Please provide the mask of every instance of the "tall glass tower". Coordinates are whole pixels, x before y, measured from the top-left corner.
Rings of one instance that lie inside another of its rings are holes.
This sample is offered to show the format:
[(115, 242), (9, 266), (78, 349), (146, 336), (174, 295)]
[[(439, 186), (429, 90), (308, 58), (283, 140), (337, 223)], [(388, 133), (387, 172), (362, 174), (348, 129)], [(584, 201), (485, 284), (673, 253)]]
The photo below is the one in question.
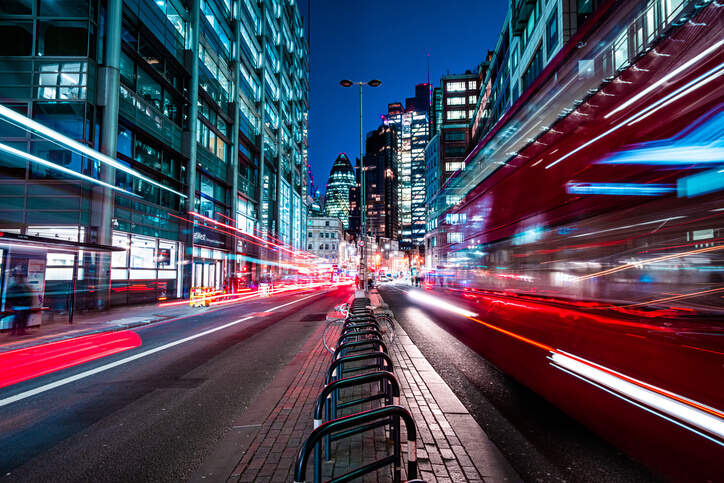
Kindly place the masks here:
[(349, 229), (349, 216), (350, 208), (349, 193), (350, 189), (356, 186), (356, 179), (354, 170), (348, 157), (342, 152), (336, 160), (331, 170), (327, 186), (325, 201), (325, 215), (339, 218), (343, 222), (345, 230)]
[[(74, 306), (96, 308), (188, 296), (193, 287), (221, 288), (227, 279), (281, 275), (295, 251), (261, 247), (257, 239), (274, 240), (298, 250), (306, 247), (307, 146), (309, 91), (309, 48), (297, 2), (218, 0), (86, 0), (60, 1), (0, 0), (0, 144), (12, 147), (14, 155), (0, 155), (0, 232), (66, 242), (31, 258), (21, 255), (27, 247), (2, 245), (0, 251), (23, 272), (43, 262), (47, 295), (55, 294), (54, 307), (65, 310), (73, 293), (80, 294)], [(37, 136), (32, 129), (17, 128), (34, 121), (71, 139), (74, 144), (60, 144), (56, 135)], [(98, 245), (106, 252), (80, 251), (70, 242)]]

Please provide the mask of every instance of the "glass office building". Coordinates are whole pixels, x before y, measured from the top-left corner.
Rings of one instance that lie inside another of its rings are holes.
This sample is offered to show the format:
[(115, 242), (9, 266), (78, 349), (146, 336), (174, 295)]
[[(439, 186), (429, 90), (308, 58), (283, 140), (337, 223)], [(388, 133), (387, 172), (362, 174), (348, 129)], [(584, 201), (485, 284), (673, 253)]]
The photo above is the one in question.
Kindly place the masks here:
[[(262, 276), (272, 276), (289, 263), (290, 251), (275, 249), (274, 244), (300, 249), (306, 246), (305, 217), (309, 62), (303, 22), (294, 0), (78, 0), (63, 2), (47, 0), (3, 0), (0, 4), (0, 106), (22, 117), (12, 120), (0, 115), (0, 232), (41, 238), (56, 245), (34, 254), (17, 240), (0, 244), (4, 272), (43, 262), (45, 291), (56, 298), (59, 311), (72, 293), (78, 304), (96, 307), (187, 296), (193, 287), (221, 288), (234, 278), (247, 284)], [(27, 127), (24, 118), (51, 129), (76, 142), (71, 145)], [(97, 156), (82, 152), (89, 147)], [(8, 283), (3, 276), (3, 293)]]
[(325, 202), (325, 215), (329, 217), (335, 217), (341, 220), (345, 230), (349, 230), (350, 202), (350, 190), (356, 186), (356, 175), (349, 159), (344, 152), (337, 157), (330, 172), (326, 189)]

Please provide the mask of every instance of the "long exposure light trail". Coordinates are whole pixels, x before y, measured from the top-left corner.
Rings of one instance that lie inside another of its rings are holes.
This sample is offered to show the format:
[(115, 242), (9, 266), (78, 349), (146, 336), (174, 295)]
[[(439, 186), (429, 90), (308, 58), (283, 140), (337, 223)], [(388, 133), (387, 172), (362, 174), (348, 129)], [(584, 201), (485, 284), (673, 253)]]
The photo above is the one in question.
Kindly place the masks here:
[(0, 353), (0, 367), (4, 368), (0, 376), (0, 388), (77, 365), (141, 346), (141, 340), (137, 333), (130, 331), (121, 331), (117, 332), (104, 333), (69, 339), (47, 344)]
[(590, 279), (642, 266), (660, 262), (698, 254), (716, 251), (724, 249), (724, 245), (720, 246), (716, 246), (667, 255), (646, 260), (642, 260), (634, 262), (630, 262), (613, 268), (587, 275), (576, 278), (575, 281), (581, 281)]
[(421, 291), (414, 290), (409, 292), (409, 297), (414, 300), (423, 303), (468, 317), (475, 317), (477, 314), (449, 303), (439, 298), (431, 296)]
[(724, 40), (721, 40), (710, 47), (706, 50), (655, 82), (645, 89), (605, 115), (603, 119), (607, 119), (616, 113), (628, 107), (663, 85), (671, 79), (678, 76), (711, 54), (717, 52), (724, 44)]
[(546, 351), (552, 366), (562, 370), (580, 379), (593, 384), (624, 400), (710, 440), (724, 446), (724, 412), (685, 397), (636, 379), (538, 341), (471, 316), (466, 316), (468, 319), (501, 333)]
[(722, 63), (685, 85), (668, 95), (657, 101), (653, 104), (637, 112), (628, 118), (599, 135), (593, 138), (559, 158), (555, 161), (547, 165), (546, 169), (550, 168), (592, 144), (620, 129), (668, 101), (682, 93), (688, 91), (693, 87), (695, 88), (701, 81), (717, 74), (724, 68), (724, 63)]
[(53, 130), (46, 127), (39, 123), (4, 106), (0, 105), (0, 116), (27, 131), (30, 130), (35, 134), (58, 145), (64, 146), (77, 153), (85, 155), (102, 163), (106, 164), (164, 190), (171, 192), (183, 198), (188, 198), (184, 194), (151, 179), (113, 159)]
[(22, 151), (13, 148), (4, 144), (0, 143), (0, 150), (15, 156), (17, 156), (43, 166), (63, 173), (82, 180), (88, 182), (114, 190), (119, 191), (125, 194), (135, 197), (140, 198), (136, 193), (131, 193), (119, 187), (115, 186), (109, 184), (78, 172), (59, 165)]
[[(220, 326), (205, 330), (201, 332), (160, 346), (146, 351), (135, 354), (126, 358), (85, 371), (76, 375), (61, 379), (53, 382), (0, 400), (0, 407), (8, 405), (42, 393), (86, 378), (129, 363), (199, 338), (203, 337), (239, 324), (255, 317), (256, 316), (252, 315), (228, 323)], [(267, 312), (272, 312), (279, 309), (302, 301), (317, 295), (313, 294), (270, 309)]]
[(561, 369), (585, 381), (608, 390), (612, 393), (649, 411), (696, 433), (724, 447), (724, 412), (630, 377), (582, 358), (560, 351), (552, 351), (549, 357), (554, 367)]

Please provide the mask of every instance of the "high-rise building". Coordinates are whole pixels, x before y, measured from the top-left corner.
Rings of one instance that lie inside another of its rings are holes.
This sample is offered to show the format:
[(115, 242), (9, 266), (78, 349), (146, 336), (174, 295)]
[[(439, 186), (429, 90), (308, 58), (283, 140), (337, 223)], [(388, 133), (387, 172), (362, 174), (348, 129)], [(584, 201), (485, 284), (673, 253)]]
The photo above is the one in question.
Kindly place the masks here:
[[(433, 131), (432, 136), (437, 138), (433, 146), (428, 146), (427, 171), (426, 175), (428, 180), (426, 197), (427, 201), (432, 198), (451, 175), (456, 171), (463, 168), (465, 158), (470, 148), (470, 127), (478, 97), (480, 80), (484, 75), (488, 65), (483, 63), (475, 74), (469, 70), (464, 74), (447, 75), (442, 77), (440, 88), (435, 89), (435, 101), (431, 107), (431, 114)], [(430, 156), (439, 156), (433, 160)]]
[[(498, 42), (494, 50), (489, 52), (478, 70), (477, 102), (473, 106), (473, 115), (469, 116), (470, 104), (465, 106), (466, 116), (455, 107), (450, 115), (469, 125), (465, 158), (445, 160), (445, 123), (455, 121), (444, 114), (439, 130), (439, 168), (444, 175), (438, 191), (428, 197), (428, 232), (426, 236), (426, 267), (437, 267), (439, 262), (435, 248), (447, 243), (451, 224), (460, 223), (459, 218), (445, 219), (445, 211), (461, 201), (471, 189), (507, 162), (497, 156), (508, 156), (513, 150), (483, 149), (483, 141), (493, 146), (510, 136), (517, 130), (516, 125), (501, 129), (499, 123), (518, 99), (533, 92), (536, 80), (583, 23), (602, 1), (571, 2), (556, 0), (547, 2), (512, 2), (503, 24)], [(447, 103), (465, 102), (454, 98), (463, 96), (463, 84), (458, 84), (459, 92), (441, 87), (441, 104), (435, 103), (436, 130), (440, 112), (453, 106)], [(582, 60), (580, 80), (586, 79), (593, 68), (593, 60)], [(457, 176), (451, 178), (448, 168), (461, 167)], [(453, 138), (460, 136), (457, 128), (450, 128), (449, 132)], [(485, 141), (492, 131), (497, 138)], [(456, 152), (456, 145), (451, 143), (452, 153)], [(448, 79), (452, 84), (463, 80)], [(465, 92), (464, 96), (473, 96), (473, 92)], [(447, 139), (453, 143), (458, 140)], [(471, 78), (463, 82), (472, 82)]]
[[(410, 107), (418, 110), (408, 110), (399, 103), (388, 104), (388, 114), (382, 118), (385, 125), (394, 127), (398, 133), (399, 210), (401, 247), (416, 247), (422, 244), (425, 232), (426, 212), (425, 204), (426, 192), (426, 177), (425, 148), (429, 140), (430, 127), (428, 114), (430, 98), (430, 84), (419, 84), (416, 89), (415, 101), (410, 103)], [(427, 92), (425, 104), (423, 92)]]
[(367, 232), (376, 237), (384, 237), (397, 240), (399, 228), (398, 207), (398, 150), (397, 131), (393, 128), (384, 124), (379, 126), (377, 130), (369, 132), (366, 141), (365, 171)]
[[(308, 48), (298, 7), (294, 2), (207, 0), (108, 0), (102, 3), (86, 0), (64, 2), (9, 0), (0, 2), (0, 98), (5, 107), (77, 142), (69, 145), (48, 134), (44, 139), (0, 120), (0, 142), (25, 155), (0, 155), (0, 229), (5, 232), (76, 243), (87, 248), (74, 254), (52, 247), (21, 258), (22, 246), (1, 246), (0, 250), (11, 254), (13, 266), (43, 261), (46, 290), (62, 305), (69, 295), (68, 282), (78, 273), (77, 292), (87, 296), (76, 304), (99, 307), (188, 295), (192, 286), (221, 287), (227, 279), (240, 275), (251, 278), (279, 271), (290, 251), (261, 248), (260, 238), (302, 249), (305, 244), (308, 83)], [(108, 256), (112, 247), (128, 249)], [(96, 150), (96, 154), (82, 154), (84, 149)]]
[(345, 229), (349, 229), (350, 201), (350, 189), (356, 185), (356, 181), (355, 172), (348, 157), (345, 153), (341, 153), (335, 161), (331, 169), (326, 189), (324, 210), (326, 216), (336, 217), (342, 220)]

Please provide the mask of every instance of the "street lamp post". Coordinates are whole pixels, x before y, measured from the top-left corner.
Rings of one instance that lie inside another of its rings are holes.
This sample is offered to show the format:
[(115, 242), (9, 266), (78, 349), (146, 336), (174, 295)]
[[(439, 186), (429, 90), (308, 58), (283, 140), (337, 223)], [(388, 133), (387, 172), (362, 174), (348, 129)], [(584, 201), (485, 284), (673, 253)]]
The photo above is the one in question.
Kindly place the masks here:
[(359, 270), (360, 271), (361, 289), (366, 292), (369, 288), (367, 282), (367, 260), (366, 256), (367, 252), (367, 242), (366, 237), (367, 233), (366, 226), (366, 196), (365, 177), (363, 155), (363, 127), (362, 104), (362, 85), (368, 85), (371, 87), (377, 87), (381, 85), (381, 81), (377, 79), (373, 79), (367, 82), (355, 82), (345, 79), (340, 81), (340, 85), (344, 87), (350, 87), (354, 85), (359, 85), (359, 100), (360, 122), (360, 177), (361, 183), (360, 194), (362, 238), (364, 241), (362, 248), (362, 253)]

